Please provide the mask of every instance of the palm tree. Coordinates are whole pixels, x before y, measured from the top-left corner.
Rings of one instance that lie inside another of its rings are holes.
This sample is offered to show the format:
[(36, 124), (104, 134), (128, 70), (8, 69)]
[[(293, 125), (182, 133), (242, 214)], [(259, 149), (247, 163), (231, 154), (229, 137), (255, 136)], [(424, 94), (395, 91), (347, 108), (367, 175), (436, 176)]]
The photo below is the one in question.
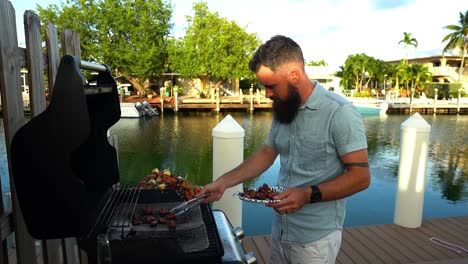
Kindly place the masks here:
[(443, 50), (443, 52), (459, 48), (461, 52), (460, 51), (461, 62), (459, 70), (458, 82), (460, 82), (461, 77), (463, 72), (464, 64), (464, 59), (468, 49), (468, 9), (464, 14), (460, 12), (459, 14), (460, 16), (458, 23), (458, 25), (450, 25), (443, 27), (453, 32), (449, 34), (443, 38), (442, 42), (448, 41), (446, 45)]
[[(404, 38), (397, 43), (399, 44), (403, 43), (404, 45), (405, 50), (410, 46), (414, 46), (416, 48), (418, 45), (418, 41), (414, 38), (411, 37), (412, 33), (407, 32), (403, 32), (404, 34)], [(407, 62), (408, 60), (408, 52), (406, 52), (407, 58)]]

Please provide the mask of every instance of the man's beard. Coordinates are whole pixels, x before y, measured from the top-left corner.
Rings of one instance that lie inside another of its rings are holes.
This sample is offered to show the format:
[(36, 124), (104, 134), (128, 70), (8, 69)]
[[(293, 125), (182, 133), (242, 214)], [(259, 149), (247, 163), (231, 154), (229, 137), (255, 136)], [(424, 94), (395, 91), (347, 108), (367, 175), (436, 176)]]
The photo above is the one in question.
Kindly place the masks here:
[(301, 100), (297, 87), (290, 83), (288, 83), (288, 92), (287, 99), (283, 100), (275, 96), (270, 97), (273, 101), (273, 106), (274, 118), (279, 122), (283, 124), (289, 124), (293, 121), (297, 114), (300, 106)]

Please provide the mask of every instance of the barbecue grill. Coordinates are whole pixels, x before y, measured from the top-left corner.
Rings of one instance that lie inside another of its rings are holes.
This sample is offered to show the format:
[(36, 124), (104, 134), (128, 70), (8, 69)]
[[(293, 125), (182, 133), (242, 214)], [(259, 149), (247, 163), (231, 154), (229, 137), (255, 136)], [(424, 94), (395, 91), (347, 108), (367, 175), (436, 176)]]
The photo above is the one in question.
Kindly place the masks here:
[[(134, 187), (120, 185), (116, 149), (109, 144), (107, 132), (120, 118), (120, 108), (116, 84), (108, 66), (82, 61), (76, 57), (67, 55), (61, 59), (51, 100), (47, 109), (20, 128), (13, 138), (11, 145), (11, 164), (19, 203), (28, 230), (33, 237), (38, 239), (77, 238), (79, 247), (87, 252), (90, 263), (96, 263), (99, 257), (109, 257), (115, 263), (251, 263), (254, 258), (244, 256), (241, 247), (225, 217), (218, 211), (216, 219), (210, 205), (202, 204), (174, 220), (175, 227), (148, 221), (150, 216), (155, 219), (164, 215), (158, 215), (159, 209), (172, 207), (184, 201), (175, 190), (144, 190)], [(89, 81), (82, 74), (82, 68), (99, 74), (87, 74)]]

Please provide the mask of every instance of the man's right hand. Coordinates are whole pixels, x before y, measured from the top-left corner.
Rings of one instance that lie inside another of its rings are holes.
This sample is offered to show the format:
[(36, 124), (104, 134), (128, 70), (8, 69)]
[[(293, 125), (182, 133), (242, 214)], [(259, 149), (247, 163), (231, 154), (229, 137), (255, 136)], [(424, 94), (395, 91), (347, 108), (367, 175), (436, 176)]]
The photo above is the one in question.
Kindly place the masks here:
[(206, 203), (211, 203), (220, 200), (226, 188), (224, 186), (219, 180), (212, 182), (205, 186), (196, 196), (200, 196), (206, 193), (209, 193), (209, 196), (206, 197), (204, 201)]

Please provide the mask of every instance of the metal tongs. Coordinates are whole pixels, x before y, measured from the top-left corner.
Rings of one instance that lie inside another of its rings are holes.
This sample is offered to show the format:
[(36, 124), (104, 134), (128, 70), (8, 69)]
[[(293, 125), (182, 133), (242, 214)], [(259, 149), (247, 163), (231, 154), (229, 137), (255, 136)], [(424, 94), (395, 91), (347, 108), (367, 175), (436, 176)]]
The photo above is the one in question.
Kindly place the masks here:
[(172, 213), (177, 216), (178, 216), (197, 206), (198, 205), (203, 202), (204, 198), (205, 198), (210, 194), (208, 193), (207, 193), (203, 195), (192, 199), (182, 203), (169, 210)]

